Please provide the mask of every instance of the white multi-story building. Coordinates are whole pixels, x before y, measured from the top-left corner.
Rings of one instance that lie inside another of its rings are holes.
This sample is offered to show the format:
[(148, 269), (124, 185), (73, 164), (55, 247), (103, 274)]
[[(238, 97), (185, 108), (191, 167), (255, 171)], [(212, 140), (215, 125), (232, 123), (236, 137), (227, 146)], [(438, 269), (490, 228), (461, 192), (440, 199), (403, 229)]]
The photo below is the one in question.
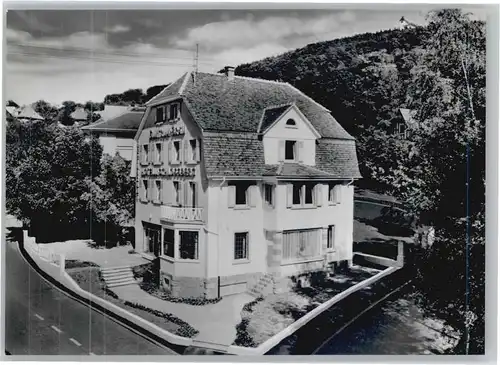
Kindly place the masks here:
[(135, 139), (136, 158), (132, 164), (132, 176), (137, 177), (138, 187), (135, 223), (136, 249), (146, 257), (159, 259), (161, 286), (175, 296), (211, 298), (244, 291), (264, 275), (287, 276), (324, 269), (328, 263), (352, 259), (353, 225), (353, 180), (360, 178), (354, 140), (332, 116), (328, 110), (289, 84), (278, 82), (235, 76), (233, 68), (226, 68), (226, 74), (187, 73), (149, 101)]

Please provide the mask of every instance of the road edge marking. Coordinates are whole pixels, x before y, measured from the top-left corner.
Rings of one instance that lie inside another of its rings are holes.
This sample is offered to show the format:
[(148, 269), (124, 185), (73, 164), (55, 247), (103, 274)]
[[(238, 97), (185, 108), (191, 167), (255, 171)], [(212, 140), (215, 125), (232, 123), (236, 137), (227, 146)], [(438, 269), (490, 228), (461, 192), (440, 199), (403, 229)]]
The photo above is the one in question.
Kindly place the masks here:
[(78, 341), (73, 338), (69, 338), (69, 340), (77, 346), (80, 347), (82, 346), (82, 344), (78, 342)]
[(62, 330), (61, 330), (57, 327), (53, 325), (51, 325), (51, 328), (55, 331), (60, 334), (61, 332), (62, 334)]
[(33, 315), (40, 320), (42, 321), (45, 319), (43, 317), (36, 313)]

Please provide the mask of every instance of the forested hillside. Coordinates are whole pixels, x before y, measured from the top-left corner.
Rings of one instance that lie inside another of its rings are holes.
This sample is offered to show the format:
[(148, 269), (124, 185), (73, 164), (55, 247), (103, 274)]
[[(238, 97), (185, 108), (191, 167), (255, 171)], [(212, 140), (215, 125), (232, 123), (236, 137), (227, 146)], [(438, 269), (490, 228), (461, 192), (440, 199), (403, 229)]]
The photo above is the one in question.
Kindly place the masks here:
[(236, 67), (235, 74), (244, 76), (286, 81), (298, 88), (331, 110), (334, 117), (350, 132), (356, 135), (358, 125), (369, 125), (390, 119), (397, 108), (405, 104), (405, 90), (411, 79), (410, 72), (428, 34), (425, 27), (388, 30), (375, 33), (367, 33), (339, 39), (317, 43), (274, 57)]

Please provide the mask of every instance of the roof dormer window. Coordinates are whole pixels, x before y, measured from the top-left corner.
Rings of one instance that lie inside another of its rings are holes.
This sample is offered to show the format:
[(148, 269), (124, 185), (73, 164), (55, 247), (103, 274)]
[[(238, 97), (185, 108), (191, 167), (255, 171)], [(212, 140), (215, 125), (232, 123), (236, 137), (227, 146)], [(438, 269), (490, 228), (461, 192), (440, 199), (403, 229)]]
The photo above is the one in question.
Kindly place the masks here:
[(297, 126), (295, 120), (290, 118), (290, 120), (289, 118), (286, 122), (286, 126), (289, 127), (295, 127)]
[(285, 141), (285, 160), (290, 161), (294, 161), (296, 158), (296, 141), (292, 141), (289, 140)]

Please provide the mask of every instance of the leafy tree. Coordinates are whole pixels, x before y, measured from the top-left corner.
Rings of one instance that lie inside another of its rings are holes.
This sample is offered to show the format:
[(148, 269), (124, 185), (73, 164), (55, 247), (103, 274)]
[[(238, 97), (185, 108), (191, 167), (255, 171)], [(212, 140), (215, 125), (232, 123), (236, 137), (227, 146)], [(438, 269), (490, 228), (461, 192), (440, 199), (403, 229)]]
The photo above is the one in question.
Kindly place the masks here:
[(32, 229), (40, 241), (49, 239), (70, 237), (87, 234), (90, 221), (85, 202), (80, 198), (87, 190), (86, 177), (99, 174), (100, 168), (99, 161), (103, 150), (97, 139), (87, 139), (77, 127), (62, 129), (53, 124), (49, 125), (43, 122), (24, 123), (9, 123), (7, 127), (7, 174), (6, 201), (7, 211), (20, 219)]
[(53, 106), (49, 103), (43, 100), (39, 100), (33, 104), (33, 107), (36, 112), (45, 119), (51, 121), (55, 121), (58, 115), (58, 109)]
[(82, 195), (82, 199), (87, 203), (87, 209), (92, 212), (92, 216), (97, 224), (94, 229), (95, 237), (98, 241), (103, 241), (121, 239), (121, 228), (128, 224), (134, 218), (135, 204), (135, 181), (129, 176), (130, 166), (122, 157), (117, 154), (114, 157), (104, 154), (101, 164), (101, 172), (99, 176), (86, 178), (86, 183), (88, 187), (87, 192)]
[[(427, 305), (438, 312), (454, 325), (464, 330), (462, 339), (456, 353), (482, 353), (484, 349), (484, 278), (485, 134), (485, 34), (484, 23), (470, 21), (460, 10), (442, 10), (429, 14), (430, 36), (424, 46), (424, 50), (416, 66), (411, 69), (412, 83), (408, 90), (408, 104), (416, 113), (417, 126), (413, 127), (409, 145), (399, 148), (400, 157), (381, 178), (404, 203), (419, 224), (436, 227), (436, 242), (418, 268), (420, 289), (427, 294)], [(470, 325), (465, 318), (476, 318)]]
[(165, 88), (170, 84), (165, 84), (167, 85), (157, 85), (150, 87), (146, 90), (146, 94), (144, 99), (144, 103), (145, 102), (149, 100), (158, 94)]
[(62, 106), (59, 111), (58, 119), (61, 124), (68, 126), (73, 125), (74, 123), (73, 119), (71, 118), (71, 114), (75, 111), (77, 106), (79, 105), (73, 101), (63, 101)]

